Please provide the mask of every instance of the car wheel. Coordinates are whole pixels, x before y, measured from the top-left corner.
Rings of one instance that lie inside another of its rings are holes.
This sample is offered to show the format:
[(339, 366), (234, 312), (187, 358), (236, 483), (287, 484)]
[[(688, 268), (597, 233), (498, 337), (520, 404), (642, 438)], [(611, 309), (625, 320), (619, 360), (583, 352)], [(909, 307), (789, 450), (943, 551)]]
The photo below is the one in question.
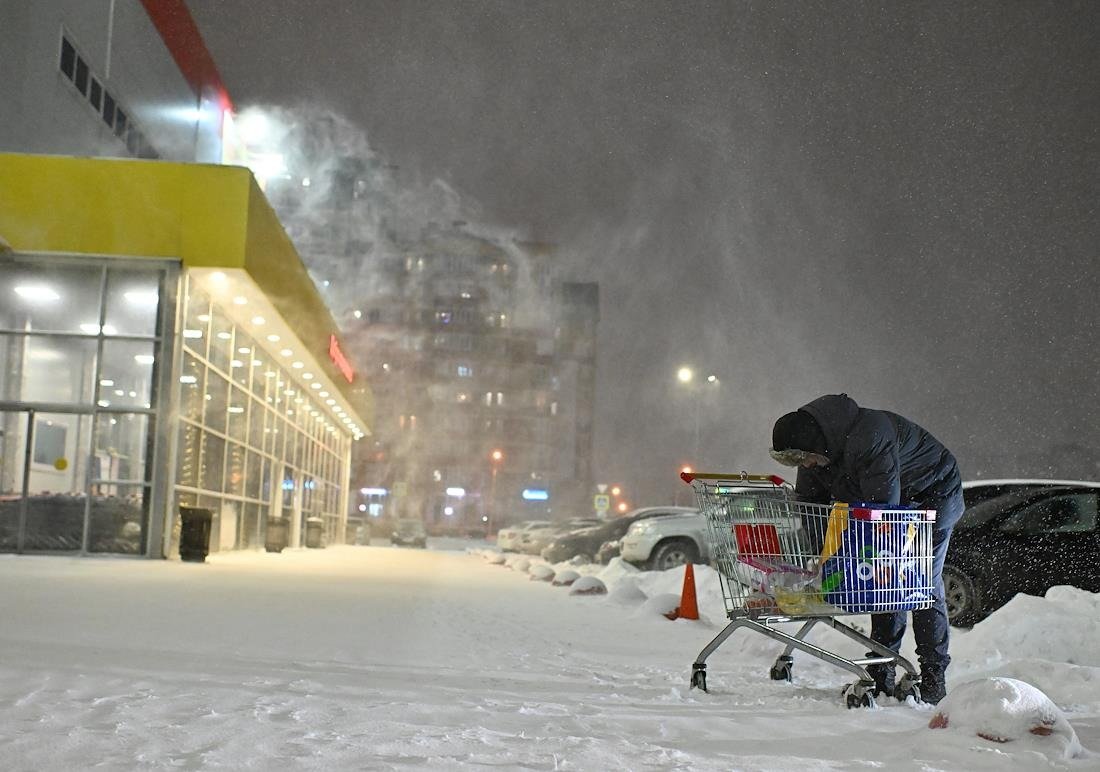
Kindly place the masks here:
[(662, 543), (654, 549), (648, 564), (651, 570), (665, 570), (689, 563), (695, 563), (698, 557), (696, 548), (690, 541), (683, 539), (673, 539)]
[(969, 626), (982, 618), (983, 602), (981, 590), (973, 575), (955, 566), (948, 565), (943, 568), (943, 579), (948, 618), (953, 626)]

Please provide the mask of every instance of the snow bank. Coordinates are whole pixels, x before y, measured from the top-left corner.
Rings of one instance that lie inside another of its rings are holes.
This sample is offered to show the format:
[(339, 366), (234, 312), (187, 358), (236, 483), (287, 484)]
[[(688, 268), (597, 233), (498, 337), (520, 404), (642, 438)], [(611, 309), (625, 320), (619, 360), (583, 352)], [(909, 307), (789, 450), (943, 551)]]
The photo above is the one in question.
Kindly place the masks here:
[(606, 585), (597, 577), (589, 575), (578, 578), (570, 587), (570, 595), (603, 595), (609, 593)]
[(945, 729), (962, 733), (968, 737), (975, 735), (989, 742), (1002, 744), (1020, 742), (1032, 749), (1047, 755), (1069, 759), (1083, 756), (1084, 752), (1073, 729), (1060, 709), (1042, 691), (1027, 683), (1012, 678), (995, 677), (968, 682), (955, 687), (940, 704), (929, 724), (929, 729)]
[(554, 575), (552, 582), (553, 586), (570, 586), (581, 576), (576, 570), (570, 569), (559, 569)]
[(528, 571), (530, 579), (536, 581), (551, 581), (555, 575), (555, 570), (547, 564), (543, 563), (531, 565)]

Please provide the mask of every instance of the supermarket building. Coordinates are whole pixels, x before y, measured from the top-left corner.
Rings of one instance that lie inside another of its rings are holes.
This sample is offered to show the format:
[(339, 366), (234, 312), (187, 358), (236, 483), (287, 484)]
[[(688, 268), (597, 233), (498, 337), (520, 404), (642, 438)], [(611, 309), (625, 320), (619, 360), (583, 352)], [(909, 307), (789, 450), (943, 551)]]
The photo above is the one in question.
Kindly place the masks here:
[(270, 518), (287, 518), (290, 547), (303, 544), (307, 521), (322, 522), (327, 543), (345, 541), (351, 444), (370, 433), (373, 398), (363, 379), (345, 355), (337, 329), (289, 239), (248, 168), (218, 164), (237, 160), (230, 101), (182, 0), (55, 1), (0, 6), (0, 25), (9, 33), (0, 60), (6, 73), (0, 92), (16, 119), (0, 123), (0, 552), (176, 556), (181, 507), (201, 507), (213, 512), (211, 550), (262, 547)]

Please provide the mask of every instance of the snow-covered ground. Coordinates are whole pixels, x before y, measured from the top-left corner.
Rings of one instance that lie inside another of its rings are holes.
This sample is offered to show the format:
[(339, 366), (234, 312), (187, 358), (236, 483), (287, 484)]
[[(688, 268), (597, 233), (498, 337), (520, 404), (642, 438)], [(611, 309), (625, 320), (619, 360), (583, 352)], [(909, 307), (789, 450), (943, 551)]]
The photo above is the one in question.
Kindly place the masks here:
[[(1100, 596), (1060, 587), (1043, 599), (1020, 596), (971, 631), (955, 634), (949, 696), (940, 710), (891, 702), (873, 710), (846, 710), (839, 695), (848, 674), (805, 656), (797, 657), (793, 685), (766, 677), (778, 644), (740, 630), (708, 659), (710, 693), (688, 690), (689, 664), (725, 621), (717, 575), (705, 566), (696, 569), (702, 620), (669, 622), (658, 613), (675, 602), (684, 572), (641, 573), (617, 561), (607, 568), (578, 567), (580, 574), (598, 574), (611, 593), (581, 596), (465, 549), (471, 542), (433, 541), (431, 550), (379, 546), (217, 554), (206, 565), (130, 560), (0, 556), (0, 766), (8, 770), (135, 769), (502, 769), (973, 770), (1100, 769)], [(814, 639), (847, 652), (851, 644), (826, 630)], [(1028, 732), (1037, 720), (1047, 722), (1047, 733)]]

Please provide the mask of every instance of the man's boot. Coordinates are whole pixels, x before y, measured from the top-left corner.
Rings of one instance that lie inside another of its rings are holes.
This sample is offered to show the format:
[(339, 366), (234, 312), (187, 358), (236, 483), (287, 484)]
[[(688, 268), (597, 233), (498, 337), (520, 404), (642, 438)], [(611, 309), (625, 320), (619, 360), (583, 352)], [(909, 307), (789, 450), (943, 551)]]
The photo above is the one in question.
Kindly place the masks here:
[[(893, 697), (895, 684), (895, 665), (891, 664), (875, 664), (866, 666), (866, 669), (875, 682), (874, 696), (879, 696), (883, 694)], [(880, 656), (873, 652), (867, 652), (868, 657)]]
[(939, 665), (922, 665), (921, 672), (921, 683), (920, 688), (922, 701), (934, 705), (939, 703), (946, 695), (946, 685), (944, 668)]

